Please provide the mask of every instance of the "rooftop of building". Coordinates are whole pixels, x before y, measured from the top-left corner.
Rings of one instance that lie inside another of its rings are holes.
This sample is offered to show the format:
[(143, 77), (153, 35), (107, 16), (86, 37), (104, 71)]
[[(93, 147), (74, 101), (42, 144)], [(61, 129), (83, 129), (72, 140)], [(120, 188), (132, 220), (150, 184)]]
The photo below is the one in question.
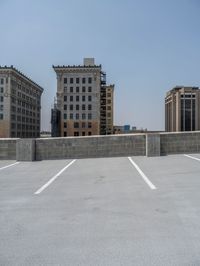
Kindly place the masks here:
[(75, 68), (75, 69), (79, 68), (83, 69), (84, 68), (101, 68), (101, 63), (100, 65), (96, 65), (95, 63), (95, 59), (93, 58), (83, 58), (83, 65), (60, 65), (54, 66), (56, 65), (51, 66), (55, 69), (53, 70), (58, 69), (71, 68)]
[(0, 70), (8, 70), (13, 71), (19, 75), (35, 85), (36, 86), (42, 91), (44, 90), (40, 85), (35, 82), (30, 78), (16, 68), (12, 65), (10, 66), (4, 65), (6, 66), (0, 66)]

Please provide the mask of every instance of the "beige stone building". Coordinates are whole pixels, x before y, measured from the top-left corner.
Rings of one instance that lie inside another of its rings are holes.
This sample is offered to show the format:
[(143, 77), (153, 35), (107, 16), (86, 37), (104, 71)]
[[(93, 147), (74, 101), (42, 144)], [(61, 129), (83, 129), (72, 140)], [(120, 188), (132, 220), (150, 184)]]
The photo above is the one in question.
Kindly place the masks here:
[(15, 68), (13, 66), (9, 67), (5, 66), (0, 68), (0, 137), (3, 138), (17, 137), (21, 138), (25, 138), (40, 137), (40, 124), (41, 102), (41, 95), (44, 89), (27, 77)]
[(193, 131), (200, 130), (200, 91), (198, 87), (190, 87), (178, 86), (167, 92), (165, 99), (165, 131), (169, 132), (182, 131)]
[[(60, 132), (59, 136), (81, 136), (105, 134), (112, 131), (113, 123), (113, 91), (114, 85), (110, 86), (110, 87), (106, 85), (105, 73), (102, 70), (101, 65), (95, 65), (94, 58), (85, 58), (83, 64), (84, 65), (53, 66), (57, 76), (57, 104), (58, 112), (60, 112), (60, 123), (57, 123), (61, 130), (52, 130), (52, 132)], [(102, 121), (103, 111), (101, 107), (103, 100), (109, 107), (105, 109), (107, 115), (109, 112), (109, 119), (105, 119), (103, 126), (105, 126), (104, 132), (102, 129)], [(52, 127), (56, 127), (52, 118)], [(103, 94), (102, 90), (103, 88), (106, 94)]]

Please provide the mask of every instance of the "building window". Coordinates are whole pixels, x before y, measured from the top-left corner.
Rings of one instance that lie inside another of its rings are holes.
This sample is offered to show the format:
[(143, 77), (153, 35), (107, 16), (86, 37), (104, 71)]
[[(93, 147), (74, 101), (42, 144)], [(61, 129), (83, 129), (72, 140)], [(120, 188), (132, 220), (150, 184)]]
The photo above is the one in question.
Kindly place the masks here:
[(88, 88), (88, 92), (92, 92), (92, 87), (90, 85)]
[(82, 119), (85, 120), (86, 118), (86, 114), (84, 112), (82, 115)]
[(0, 96), (0, 102), (3, 102), (4, 101), (4, 97), (2, 96)]
[(107, 97), (111, 97), (111, 93), (107, 93)]
[(0, 114), (0, 120), (3, 120), (3, 114)]
[(2, 86), (0, 89), (1, 94), (2, 93), (4, 92), (4, 88)]
[(67, 99), (67, 96), (64, 96), (64, 100), (66, 103)]
[(74, 128), (79, 128), (79, 122), (74, 122)]
[(0, 105), (0, 111), (3, 111), (3, 105)]
[(70, 105), (70, 110), (73, 110), (73, 105)]
[(76, 93), (79, 93), (79, 87), (76, 87)]
[(70, 113), (70, 119), (73, 120), (73, 113)]
[(67, 105), (64, 105), (64, 110), (67, 110)]
[(73, 96), (71, 94), (70, 98), (70, 102), (74, 101), (73, 100)]
[(76, 78), (76, 83), (79, 84), (79, 78)]
[(91, 84), (92, 82), (92, 78), (90, 76), (88, 79), (88, 83)]
[(70, 93), (73, 93), (73, 87), (70, 87)]
[(85, 136), (85, 132), (82, 132), (82, 136)]
[(92, 114), (90, 113), (88, 113), (88, 120), (91, 120), (92, 118)]
[(111, 110), (111, 106), (109, 106), (108, 105), (107, 110)]
[(76, 97), (76, 101), (79, 102), (79, 96), (77, 95)]
[(111, 100), (109, 98), (107, 101), (107, 104), (111, 104)]
[(85, 78), (83, 77), (82, 79), (82, 83), (85, 84)]
[(92, 101), (92, 96), (90, 94), (88, 97), (88, 101)]
[(79, 110), (79, 105), (76, 105), (76, 110)]
[(82, 128), (85, 128), (86, 127), (86, 123), (84, 122), (82, 122)]
[(88, 110), (92, 110), (92, 105), (90, 103), (88, 106)]
[(85, 110), (85, 104), (82, 105), (82, 110)]
[(88, 122), (88, 128), (92, 128), (92, 123), (90, 122)]
[(88, 134), (89, 136), (93, 134), (89, 131)]
[(1, 83), (3, 86), (4, 82), (4, 79), (2, 77), (1, 79)]
[(79, 132), (76, 132), (75, 130), (74, 135), (75, 136), (79, 136)]
[(64, 131), (64, 137), (67, 137), (67, 133), (68, 132)]
[(67, 84), (67, 78), (64, 78), (64, 84)]
[(84, 86), (82, 87), (82, 91), (84, 94), (86, 90)]
[(82, 97), (82, 101), (85, 101), (85, 96), (83, 95)]
[(64, 92), (67, 93), (67, 87), (64, 87)]
[(79, 120), (79, 113), (76, 113), (76, 120)]
[(70, 84), (73, 84), (73, 78), (70, 78)]
[(67, 115), (68, 114), (64, 113), (63, 117), (66, 121), (67, 117)]
[(64, 122), (64, 128), (67, 128), (67, 124), (68, 123)]

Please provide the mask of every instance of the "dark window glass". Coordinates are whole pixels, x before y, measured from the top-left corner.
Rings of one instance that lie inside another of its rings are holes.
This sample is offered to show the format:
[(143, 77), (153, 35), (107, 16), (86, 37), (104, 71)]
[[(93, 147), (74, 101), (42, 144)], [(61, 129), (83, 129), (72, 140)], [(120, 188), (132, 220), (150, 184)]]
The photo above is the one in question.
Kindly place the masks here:
[(85, 101), (85, 95), (82, 96), (82, 101)]
[(86, 90), (84, 86), (83, 85), (82, 89), (83, 94)]
[(79, 114), (77, 112), (76, 114), (76, 120), (80, 119), (79, 118)]
[(92, 135), (92, 133), (90, 132), (88, 132), (88, 135)]
[(73, 87), (70, 87), (70, 93), (73, 93)]
[(85, 110), (85, 104), (82, 105), (82, 110)]
[(64, 131), (64, 137), (67, 137), (67, 133), (68, 132)]
[(67, 115), (68, 114), (64, 113), (63, 118), (66, 119), (67, 119)]
[(82, 132), (82, 136), (85, 136), (85, 132)]
[(73, 96), (71, 95), (70, 97), (70, 101), (73, 101)]
[(2, 77), (1, 79), (1, 83), (3, 86), (4, 82), (4, 79)]
[(82, 119), (85, 120), (86, 118), (86, 114), (84, 112), (82, 115)]
[(73, 84), (73, 78), (70, 78), (70, 84)]
[(67, 96), (64, 96), (64, 100), (66, 103), (67, 99)]
[(90, 103), (88, 106), (88, 110), (92, 110), (92, 105)]
[(79, 122), (74, 122), (74, 128), (79, 128)]
[(64, 78), (64, 84), (67, 84), (67, 78)]
[(92, 114), (90, 113), (88, 113), (88, 120), (91, 120), (92, 118)]
[(90, 122), (88, 122), (88, 128), (92, 128), (92, 123)]
[(67, 105), (64, 105), (64, 110), (67, 110)]
[(73, 113), (70, 113), (70, 119), (73, 120)]
[(70, 110), (73, 110), (73, 105), (70, 105)]
[(74, 132), (74, 136), (79, 136), (79, 132)]
[(76, 97), (76, 101), (79, 101), (79, 96), (77, 95)]
[(92, 82), (92, 78), (90, 76), (88, 79), (88, 83), (91, 84)]
[(86, 127), (86, 123), (84, 122), (82, 122), (82, 128), (85, 128)]
[(88, 101), (92, 101), (92, 96), (90, 94), (88, 97)]
[(79, 105), (76, 105), (76, 110), (79, 110)]
[(67, 124), (68, 123), (64, 122), (64, 128), (67, 128)]
[(76, 87), (76, 93), (79, 93), (79, 87)]
[(92, 92), (92, 87), (90, 85), (88, 88), (88, 92)]
[(82, 78), (82, 83), (85, 84), (85, 78)]
[(76, 78), (76, 83), (79, 84), (79, 78)]

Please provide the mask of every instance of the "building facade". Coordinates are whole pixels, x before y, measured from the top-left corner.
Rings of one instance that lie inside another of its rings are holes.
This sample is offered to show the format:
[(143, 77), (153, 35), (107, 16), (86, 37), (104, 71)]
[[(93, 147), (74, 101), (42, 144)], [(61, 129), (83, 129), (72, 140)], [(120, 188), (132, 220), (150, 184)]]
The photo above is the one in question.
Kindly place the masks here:
[(0, 68), (0, 137), (3, 138), (17, 137), (22, 138), (40, 137), (41, 103), (41, 95), (44, 89), (27, 77), (15, 68), (13, 66), (9, 67), (5, 66)]
[[(55, 124), (52, 118), (52, 133), (55, 132), (60, 132), (60, 136), (64, 137), (71, 136), (77, 136), (100, 135), (103, 131), (101, 129), (102, 125), (102, 113), (101, 102), (103, 101), (102, 88), (106, 88), (106, 92), (114, 91), (112, 86), (109, 89), (106, 84), (105, 73), (102, 72), (101, 65), (95, 65), (94, 58), (85, 58), (83, 64), (84, 65), (72, 66), (53, 66), (57, 76), (57, 103), (56, 110), (52, 111), (52, 114), (56, 112), (60, 111), (60, 123), (56, 123), (60, 126), (60, 130), (56, 130), (53, 126)], [(106, 126), (109, 121), (109, 129), (112, 129), (113, 113), (113, 107), (112, 107), (110, 120), (108, 120)], [(106, 97), (109, 97), (110, 94), (106, 93)], [(108, 132), (107, 127), (104, 132)], [(110, 100), (108, 105), (111, 106)], [(111, 97), (113, 102), (112, 95)]]
[(165, 131), (169, 132), (182, 131), (193, 131), (200, 130), (200, 91), (198, 87), (190, 87), (178, 86), (167, 92), (165, 99)]

